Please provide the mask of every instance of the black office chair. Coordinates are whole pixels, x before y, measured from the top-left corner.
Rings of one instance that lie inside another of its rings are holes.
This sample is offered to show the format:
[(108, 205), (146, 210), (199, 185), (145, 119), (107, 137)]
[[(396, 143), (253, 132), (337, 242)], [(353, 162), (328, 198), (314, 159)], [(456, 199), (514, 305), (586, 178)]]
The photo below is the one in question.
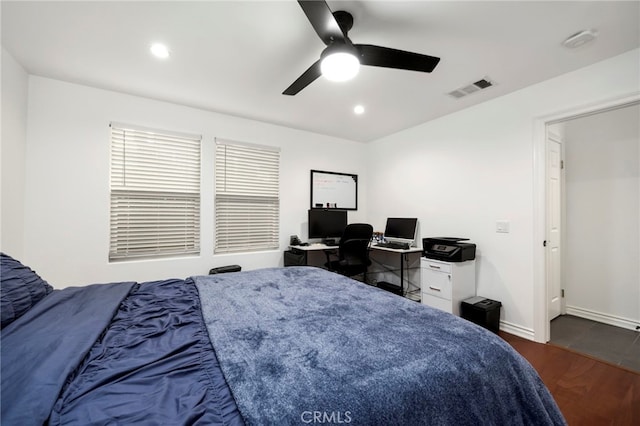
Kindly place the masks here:
[(356, 275), (363, 274), (363, 281), (366, 282), (366, 277), (367, 269), (371, 264), (369, 257), (369, 248), (373, 232), (373, 227), (369, 224), (356, 223), (347, 225), (341, 238), (338, 248), (338, 260), (331, 260), (331, 257), (336, 255), (330, 252), (326, 252), (328, 262), (324, 265), (330, 270), (346, 276), (351, 277)]

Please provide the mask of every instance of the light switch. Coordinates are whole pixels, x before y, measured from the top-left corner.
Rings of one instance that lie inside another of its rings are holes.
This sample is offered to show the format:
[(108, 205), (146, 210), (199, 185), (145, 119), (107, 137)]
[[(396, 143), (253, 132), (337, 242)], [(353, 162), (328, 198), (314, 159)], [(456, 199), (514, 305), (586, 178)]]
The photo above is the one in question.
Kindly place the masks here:
[(496, 221), (496, 232), (499, 233), (509, 233), (510, 231), (510, 222), (506, 220), (500, 220)]

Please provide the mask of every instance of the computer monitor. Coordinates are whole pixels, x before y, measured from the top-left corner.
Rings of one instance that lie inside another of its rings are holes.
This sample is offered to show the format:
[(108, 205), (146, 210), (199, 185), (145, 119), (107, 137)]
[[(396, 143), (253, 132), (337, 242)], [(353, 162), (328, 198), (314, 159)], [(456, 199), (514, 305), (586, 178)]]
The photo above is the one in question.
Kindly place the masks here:
[(405, 243), (411, 245), (413, 245), (415, 238), (417, 222), (417, 218), (387, 218), (384, 235), (385, 240), (390, 242)]
[(347, 225), (347, 210), (331, 209), (310, 209), (308, 215), (308, 238), (320, 238), (324, 239), (339, 238), (341, 237)]

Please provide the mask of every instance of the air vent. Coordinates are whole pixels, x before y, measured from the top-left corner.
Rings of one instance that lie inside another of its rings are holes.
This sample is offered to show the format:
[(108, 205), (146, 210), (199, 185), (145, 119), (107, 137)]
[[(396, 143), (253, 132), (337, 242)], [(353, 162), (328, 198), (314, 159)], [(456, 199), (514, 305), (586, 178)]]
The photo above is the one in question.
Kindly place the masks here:
[(457, 89), (453, 91), (448, 93), (452, 97), (458, 99), (471, 94), (488, 88), (496, 84), (487, 77), (484, 78), (479, 80), (466, 86)]
[(471, 94), (477, 91), (482, 90), (474, 85), (468, 85), (459, 90), (466, 94)]
[(484, 89), (492, 86), (493, 84), (492, 82), (486, 79), (482, 79), (476, 82), (473, 84), (481, 89)]
[(463, 91), (455, 90), (457, 91), (450, 92), (449, 95), (455, 98), (460, 98), (466, 96), (466, 93), (462, 92)]

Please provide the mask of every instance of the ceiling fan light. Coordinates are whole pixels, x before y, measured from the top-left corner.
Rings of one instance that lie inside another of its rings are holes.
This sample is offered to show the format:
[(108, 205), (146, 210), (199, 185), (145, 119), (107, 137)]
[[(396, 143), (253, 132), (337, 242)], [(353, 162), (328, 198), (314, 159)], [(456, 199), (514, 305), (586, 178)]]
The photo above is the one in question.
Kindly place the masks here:
[(329, 80), (338, 82), (350, 80), (358, 74), (360, 65), (357, 57), (350, 53), (346, 52), (335, 52), (324, 57), (321, 62), (321, 71), (323, 76)]

